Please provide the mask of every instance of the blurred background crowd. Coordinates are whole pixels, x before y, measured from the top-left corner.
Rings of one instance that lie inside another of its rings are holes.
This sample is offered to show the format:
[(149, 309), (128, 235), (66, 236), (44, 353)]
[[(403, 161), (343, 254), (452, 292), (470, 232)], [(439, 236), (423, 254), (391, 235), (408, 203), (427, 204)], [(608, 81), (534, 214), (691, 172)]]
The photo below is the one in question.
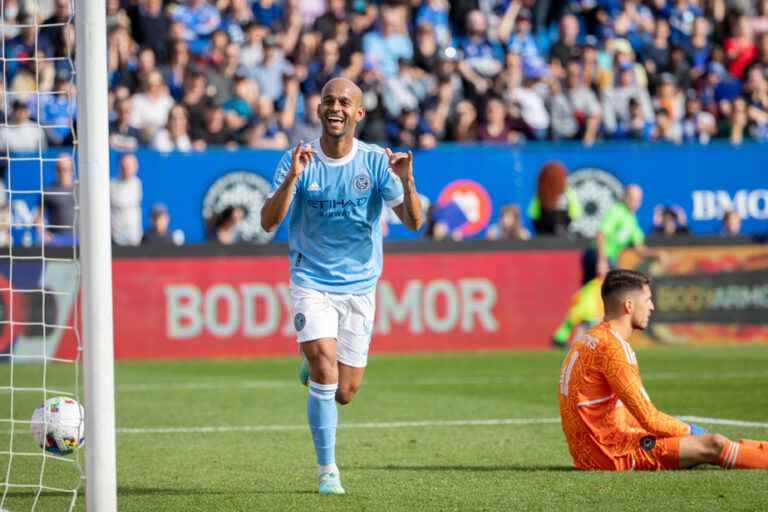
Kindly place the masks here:
[[(586, 146), (605, 139), (707, 143), (711, 138), (727, 138), (737, 145), (747, 138), (768, 142), (768, 0), (381, 0), (107, 0), (111, 137), (112, 148), (129, 152), (145, 145), (161, 151), (195, 151), (211, 146), (282, 148), (317, 135), (321, 129), (315, 112), (320, 88), (328, 78), (341, 75), (356, 81), (363, 90), (367, 116), (358, 134), (367, 141), (427, 149), (442, 141), (515, 143), (525, 140), (581, 140)], [(4, 129), (0, 135), (15, 150), (70, 144), (74, 105), (71, 64), (74, 42), (70, 0), (7, 0), (3, 3), (5, 54), (6, 116), (25, 131)]]

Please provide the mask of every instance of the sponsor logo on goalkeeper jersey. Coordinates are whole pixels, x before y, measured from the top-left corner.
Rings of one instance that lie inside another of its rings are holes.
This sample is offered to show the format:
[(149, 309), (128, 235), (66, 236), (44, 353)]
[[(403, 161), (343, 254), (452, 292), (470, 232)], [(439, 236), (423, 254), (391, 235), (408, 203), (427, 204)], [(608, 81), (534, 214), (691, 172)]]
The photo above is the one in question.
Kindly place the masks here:
[(210, 186), (205, 195), (202, 208), (202, 215), (207, 225), (228, 207), (241, 207), (245, 213), (244, 219), (238, 228), (239, 236), (243, 241), (261, 243), (265, 243), (273, 239), (276, 233), (263, 231), (260, 221), (260, 211), (271, 189), (270, 183), (262, 177), (252, 172), (244, 171), (233, 171), (219, 178)]

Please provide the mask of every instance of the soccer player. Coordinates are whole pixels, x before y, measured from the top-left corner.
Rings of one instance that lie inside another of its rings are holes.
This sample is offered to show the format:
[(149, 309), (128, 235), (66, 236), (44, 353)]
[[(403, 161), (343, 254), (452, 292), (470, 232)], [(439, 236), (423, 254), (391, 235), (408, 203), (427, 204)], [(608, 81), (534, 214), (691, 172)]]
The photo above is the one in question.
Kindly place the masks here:
[(749, 440), (734, 442), (719, 434), (712, 434), (697, 425), (686, 423), (655, 409), (643, 386), (635, 353), (627, 341), (635, 329), (643, 329), (647, 327), (653, 307), (649, 279), (644, 274), (629, 270), (612, 270), (606, 276), (601, 291), (605, 309), (605, 319), (574, 343), (562, 366), (559, 388), (559, 397), (562, 426), (575, 466), (580, 469), (621, 470), (653, 470), (689, 468), (703, 463), (718, 464), (725, 468), (768, 469), (768, 443)]
[(418, 231), (423, 221), (413, 175), (413, 155), (366, 144), (355, 138), (355, 127), (365, 116), (361, 90), (348, 79), (337, 78), (325, 83), (317, 113), (323, 125), (320, 138), (307, 144), (301, 143), (285, 153), (275, 172), (272, 192), (261, 211), (261, 224), (266, 231), (275, 230), (293, 205), (289, 221), (290, 290), (298, 343), (305, 360), (300, 371), (300, 380), (308, 386), (307, 416), (317, 457), (320, 494), (345, 494), (335, 460), (335, 437), (338, 419), (335, 401), (343, 405), (349, 403), (362, 383), (373, 326), (376, 283), (382, 270), (382, 237), (380, 219), (384, 205), (392, 207), (405, 226)]

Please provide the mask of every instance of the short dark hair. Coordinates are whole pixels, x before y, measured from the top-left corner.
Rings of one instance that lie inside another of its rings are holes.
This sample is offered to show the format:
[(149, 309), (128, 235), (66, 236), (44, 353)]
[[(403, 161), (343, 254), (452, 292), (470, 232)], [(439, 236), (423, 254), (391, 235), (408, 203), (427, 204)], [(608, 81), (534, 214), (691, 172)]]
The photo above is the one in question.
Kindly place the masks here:
[(601, 296), (604, 304), (607, 310), (610, 303), (622, 297), (628, 292), (640, 290), (646, 285), (650, 286), (650, 278), (643, 273), (637, 271), (625, 269), (615, 269), (609, 271), (605, 278), (601, 287)]

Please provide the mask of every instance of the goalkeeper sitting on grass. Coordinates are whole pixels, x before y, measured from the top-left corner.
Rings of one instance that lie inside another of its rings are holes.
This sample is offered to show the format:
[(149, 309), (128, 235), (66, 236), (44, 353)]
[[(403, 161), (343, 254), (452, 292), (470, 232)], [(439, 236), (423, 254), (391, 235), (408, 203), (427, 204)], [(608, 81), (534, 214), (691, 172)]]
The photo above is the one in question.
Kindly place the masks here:
[(683, 469), (706, 463), (719, 465), (725, 468), (768, 469), (768, 442), (745, 440), (734, 442), (719, 434), (713, 434), (696, 425), (686, 423), (655, 409), (643, 386), (635, 353), (627, 341), (635, 329), (646, 329), (653, 307), (649, 278), (638, 272), (627, 270), (612, 270), (607, 275), (601, 289), (605, 310), (605, 320), (590, 330), (573, 344), (562, 365), (559, 387), (559, 396), (562, 425), (571, 454), (577, 469), (621, 470), (646, 470)]

